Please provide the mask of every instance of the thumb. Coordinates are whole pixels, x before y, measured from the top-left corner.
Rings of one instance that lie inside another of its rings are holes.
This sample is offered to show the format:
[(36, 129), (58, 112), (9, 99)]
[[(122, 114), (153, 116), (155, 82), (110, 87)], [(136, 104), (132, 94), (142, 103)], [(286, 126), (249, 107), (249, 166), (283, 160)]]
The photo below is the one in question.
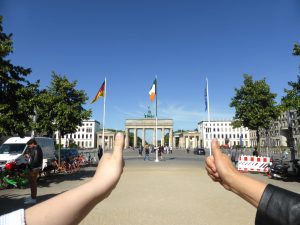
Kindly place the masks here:
[(223, 153), (221, 153), (219, 144), (217, 140), (217, 139), (214, 138), (211, 143), (212, 151), (212, 153), (215, 159), (218, 159), (221, 155)]
[(114, 147), (113, 154), (114, 157), (122, 159), (123, 155), (124, 143), (124, 136), (121, 132), (117, 133), (115, 139), (115, 143)]

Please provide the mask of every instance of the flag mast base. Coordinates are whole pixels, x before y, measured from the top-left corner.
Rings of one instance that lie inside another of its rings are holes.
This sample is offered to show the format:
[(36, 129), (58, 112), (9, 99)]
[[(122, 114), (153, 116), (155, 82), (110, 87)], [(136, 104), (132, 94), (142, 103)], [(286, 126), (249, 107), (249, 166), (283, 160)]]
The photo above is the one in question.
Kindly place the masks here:
[(156, 149), (156, 157), (155, 162), (159, 162), (158, 157), (158, 149)]

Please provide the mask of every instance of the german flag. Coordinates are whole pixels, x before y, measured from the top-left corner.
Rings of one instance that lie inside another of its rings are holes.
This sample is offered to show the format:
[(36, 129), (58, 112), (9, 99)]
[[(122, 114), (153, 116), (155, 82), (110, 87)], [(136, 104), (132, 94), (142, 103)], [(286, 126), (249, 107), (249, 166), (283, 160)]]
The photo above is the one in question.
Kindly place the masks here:
[(90, 104), (91, 104), (98, 100), (100, 97), (105, 95), (104, 91), (105, 93), (105, 81), (104, 81), (97, 93), (93, 100), (92, 100)]

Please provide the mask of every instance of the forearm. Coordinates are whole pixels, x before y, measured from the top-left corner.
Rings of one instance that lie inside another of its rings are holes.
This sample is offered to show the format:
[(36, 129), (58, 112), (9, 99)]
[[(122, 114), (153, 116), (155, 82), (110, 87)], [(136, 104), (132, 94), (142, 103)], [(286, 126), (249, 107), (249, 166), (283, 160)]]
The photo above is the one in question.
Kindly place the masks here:
[(90, 181), (76, 188), (63, 193), (37, 205), (32, 207), (25, 210), (25, 219), (27, 225), (39, 225), (41, 224), (46, 225), (50, 225), (71, 224), (69, 225), (77, 224), (88, 214), (97, 203), (101, 201), (106, 197), (106, 193), (99, 190), (95, 190), (94, 184)]
[(230, 183), (230, 187), (231, 191), (238, 195), (251, 204), (255, 207), (257, 208), (259, 204), (260, 200), (267, 185), (267, 184), (264, 183), (260, 181), (254, 179), (248, 176), (241, 174), (237, 172), (232, 177)]
[(262, 197), (260, 201), (256, 216), (255, 224), (260, 225), (266, 225), (270, 224), (275, 225), (300, 225), (299, 214), (300, 216), (300, 195), (298, 194), (269, 184), (266, 188)]

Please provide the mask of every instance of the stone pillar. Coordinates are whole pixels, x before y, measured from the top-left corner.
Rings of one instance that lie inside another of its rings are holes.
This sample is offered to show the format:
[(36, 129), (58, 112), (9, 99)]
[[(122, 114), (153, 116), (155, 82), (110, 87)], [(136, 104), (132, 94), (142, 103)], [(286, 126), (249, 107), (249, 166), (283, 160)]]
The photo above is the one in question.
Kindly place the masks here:
[(189, 148), (189, 136), (185, 136), (184, 138), (185, 146), (183, 147), (188, 148)]
[(173, 131), (170, 127), (169, 132), (169, 146), (172, 147), (173, 147), (173, 143), (175, 143), (173, 139)]
[(138, 129), (134, 128), (134, 141), (133, 146), (134, 148), (137, 147), (137, 130)]
[(113, 149), (114, 144), (113, 141), (113, 136), (111, 136), (110, 139), (110, 149)]
[(161, 130), (161, 145), (163, 146), (165, 145), (164, 141), (165, 142), (164, 138), (165, 134), (165, 130), (163, 127)]
[(145, 128), (143, 128), (142, 131), (142, 146), (145, 147)]
[(125, 128), (125, 148), (128, 148), (129, 146), (129, 129)]
[(197, 148), (197, 140), (196, 135), (194, 135), (193, 140), (193, 148)]

